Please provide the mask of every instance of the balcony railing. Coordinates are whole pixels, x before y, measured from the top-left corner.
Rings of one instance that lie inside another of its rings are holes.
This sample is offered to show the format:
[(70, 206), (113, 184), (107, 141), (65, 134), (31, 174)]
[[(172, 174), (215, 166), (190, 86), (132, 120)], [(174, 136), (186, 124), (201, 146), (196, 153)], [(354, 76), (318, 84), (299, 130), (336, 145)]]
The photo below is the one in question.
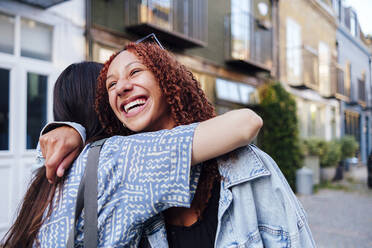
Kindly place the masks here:
[(256, 70), (269, 71), (272, 69), (272, 63), (273, 31), (270, 23), (265, 23), (255, 18), (250, 13), (239, 13), (226, 16), (225, 21), (225, 37), (226, 61), (231, 64), (235, 64), (256, 69)]
[(43, 8), (48, 8), (60, 3), (67, 1), (69, 0), (17, 0), (20, 2), (31, 5)]
[(359, 79), (358, 80), (358, 101), (362, 103), (363, 104), (367, 103), (366, 102), (366, 85), (365, 80)]
[(189, 0), (182, 1), (172, 0), (125, 0), (125, 25), (128, 30), (139, 35), (145, 35), (153, 32), (157, 34), (160, 40), (180, 48), (187, 48), (199, 46), (205, 46), (207, 42), (207, 1)]
[(331, 67), (331, 76), (332, 92), (336, 98), (346, 101), (349, 101), (350, 97), (350, 88), (347, 84), (345, 80), (345, 75), (344, 71), (341, 67), (341, 66), (335, 63), (333, 63)]
[(319, 62), (317, 53), (310, 48), (311, 47), (302, 46), (300, 47), (292, 47), (294, 48), (287, 47), (286, 55), (287, 57), (287, 67), (286, 65), (287, 73), (287, 82), (293, 86), (300, 87), (304, 87), (316, 89), (319, 89)]

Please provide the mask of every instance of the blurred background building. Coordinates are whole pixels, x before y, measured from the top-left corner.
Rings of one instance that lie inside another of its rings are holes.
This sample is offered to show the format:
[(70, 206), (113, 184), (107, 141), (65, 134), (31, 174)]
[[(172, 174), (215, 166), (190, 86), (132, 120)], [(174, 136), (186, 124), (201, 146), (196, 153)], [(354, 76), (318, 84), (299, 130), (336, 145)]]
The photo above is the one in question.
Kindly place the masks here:
[(364, 164), (371, 149), (371, 54), (372, 46), (361, 30), (356, 11), (343, 5), (342, 0), (130, 0), (1, 0), (0, 5), (0, 195), (2, 201), (0, 208), (0, 236), (8, 229), (17, 205), (23, 194), (31, 175), (36, 147), (41, 127), (52, 119), (52, 95), (53, 85), (60, 72), (70, 63), (91, 60), (103, 62), (114, 52), (119, 50), (130, 41), (134, 41), (150, 33), (155, 33), (166, 48), (173, 52), (198, 78), (209, 99), (215, 104), (218, 114), (235, 108), (256, 106), (259, 102), (257, 88), (269, 80), (280, 81), (295, 98), (297, 103), (300, 133), (303, 138), (316, 136), (329, 140), (348, 134), (354, 135), (360, 144), (359, 160)]

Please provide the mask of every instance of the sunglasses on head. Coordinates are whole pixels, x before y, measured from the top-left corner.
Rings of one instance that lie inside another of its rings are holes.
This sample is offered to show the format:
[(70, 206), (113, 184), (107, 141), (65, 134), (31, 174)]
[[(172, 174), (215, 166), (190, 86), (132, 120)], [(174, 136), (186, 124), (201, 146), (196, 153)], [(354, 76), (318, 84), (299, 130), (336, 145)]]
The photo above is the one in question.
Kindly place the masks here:
[(143, 42), (155, 42), (161, 49), (165, 49), (164, 48), (154, 33), (152, 33), (148, 35), (135, 41), (136, 44)]

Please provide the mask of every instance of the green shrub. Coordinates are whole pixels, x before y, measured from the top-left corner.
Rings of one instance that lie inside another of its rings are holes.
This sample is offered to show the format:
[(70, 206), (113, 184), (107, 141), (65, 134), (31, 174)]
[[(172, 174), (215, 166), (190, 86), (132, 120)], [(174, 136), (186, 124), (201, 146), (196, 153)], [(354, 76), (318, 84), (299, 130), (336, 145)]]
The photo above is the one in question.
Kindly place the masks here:
[(320, 162), (320, 166), (323, 167), (330, 167), (335, 166), (340, 162), (341, 158), (341, 144), (339, 141), (333, 140), (335, 141), (330, 141), (328, 142), (320, 138), (313, 137), (305, 140), (304, 141), (304, 146), (305, 154), (308, 155), (319, 156)]
[(302, 166), (303, 159), (303, 155), (299, 138), (298, 127), (298, 123), (296, 109), (296, 103), (292, 96), (282, 87), (280, 83), (268, 83), (259, 88), (260, 102), (258, 110), (259, 113), (263, 119), (264, 123), (258, 139), (259, 146), (273, 158), (276, 162), (285, 176), (292, 188), (295, 189), (295, 180), (296, 170)]
[(303, 141), (304, 147), (304, 153), (305, 155), (320, 156), (322, 152), (322, 149), (324, 145), (323, 143), (324, 143), (322, 139), (314, 137), (306, 139)]
[(343, 160), (347, 158), (354, 157), (356, 152), (359, 148), (359, 145), (354, 136), (347, 135), (343, 137), (339, 141), (341, 145), (341, 152), (342, 154), (341, 159)]
[(338, 164), (341, 160), (341, 146), (340, 142), (334, 140), (334, 141), (325, 142), (324, 141), (325, 145), (321, 153), (320, 160), (320, 166), (324, 168), (325, 167), (330, 167), (337, 166)]

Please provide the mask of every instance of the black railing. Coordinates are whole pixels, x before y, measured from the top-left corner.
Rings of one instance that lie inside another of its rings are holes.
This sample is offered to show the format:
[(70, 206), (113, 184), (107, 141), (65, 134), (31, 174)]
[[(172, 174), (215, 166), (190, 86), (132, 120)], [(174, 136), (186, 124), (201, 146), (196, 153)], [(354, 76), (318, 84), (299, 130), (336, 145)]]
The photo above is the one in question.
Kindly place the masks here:
[(226, 58), (227, 62), (241, 62), (259, 69), (270, 71), (272, 68), (273, 57), (272, 59), (273, 39), (273, 30), (270, 23), (261, 21), (250, 14), (241, 12), (242, 13), (233, 13), (228, 15), (225, 20), (226, 40), (225, 38)]
[(359, 79), (358, 80), (358, 100), (365, 103), (366, 101), (366, 85), (365, 80)]
[(41, 8), (48, 8), (60, 3), (67, 1), (69, 0), (18, 0), (18, 1), (23, 3), (28, 4), (35, 6), (37, 6)]
[(157, 34), (162, 41), (184, 48), (198, 46), (204, 46), (207, 42), (207, 5), (206, 1), (190, 0), (181, 1), (173, 0), (125, 0), (125, 24), (128, 30), (141, 35), (147, 34), (153, 32)]
[(331, 74), (334, 81), (332, 79), (332, 85), (336, 86), (335, 87), (335, 93), (337, 93), (339, 95), (344, 96), (349, 98), (350, 96), (350, 88), (347, 84), (346, 86), (345, 75), (344, 70), (338, 65), (337, 64), (332, 66), (332, 74)]
[(317, 53), (310, 48), (303, 46), (298, 47), (287, 47), (286, 54), (287, 58), (286, 63), (286, 70), (287, 80), (291, 85), (296, 86), (312, 88), (317, 89), (319, 88), (319, 64), (318, 57)]

